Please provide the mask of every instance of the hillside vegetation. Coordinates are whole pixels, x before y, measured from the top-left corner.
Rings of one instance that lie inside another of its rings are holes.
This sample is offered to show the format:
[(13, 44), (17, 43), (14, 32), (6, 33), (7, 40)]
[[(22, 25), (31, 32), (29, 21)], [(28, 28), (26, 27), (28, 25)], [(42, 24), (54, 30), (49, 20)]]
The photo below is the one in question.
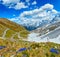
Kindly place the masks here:
[(0, 37), (5, 38), (27, 38), (29, 32), (23, 27), (22, 26), (11, 21), (4, 18), (0, 18)]
[[(11, 56), (16, 57), (24, 57), (22, 56), (27, 57), (60, 57), (60, 44), (50, 43), (51, 42), (41, 43), (30, 42), (19, 40), (13, 42), (8, 39), (5, 40), (1, 39), (0, 40), (0, 46), (7, 46), (5, 48), (1, 49), (0, 50), (0, 55), (4, 57), (13, 57)], [(50, 52), (51, 47), (52, 48), (59, 49), (59, 54), (54, 53)], [(26, 48), (26, 50), (21, 51), (17, 53), (17, 51), (21, 48)]]

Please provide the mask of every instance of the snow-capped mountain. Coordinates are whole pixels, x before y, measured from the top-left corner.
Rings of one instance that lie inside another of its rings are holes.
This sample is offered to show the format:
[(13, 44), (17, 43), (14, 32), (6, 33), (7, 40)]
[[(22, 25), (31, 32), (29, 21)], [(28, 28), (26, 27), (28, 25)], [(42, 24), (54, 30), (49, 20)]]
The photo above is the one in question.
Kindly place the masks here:
[[(54, 24), (57, 24), (57, 27), (53, 30), (46, 33), (42, 35), (39, 35), (40, 33), (31, 32), (28, 37), (28, 39), (24, 39), (25, 41), (29, 41), (34, 42), (32, 41), (37, 42), (52, 42), (60, 44), (60, 23), (59, 22)], [(47, 27), (51, 27), (49, 26), (51, 25), (47, 26)], [(59, 24), (59, 25), (58, 26), (58, 24)], [(43, 31), (42, 30), (42, 32), (43, 32)], [(44, 30), (44, 32), (45, 32), (45, 31)]]
[(27, 41), (31, 41), (34, 42), (32, 41), (37, 42), (52, 42), (60, 44), (60, 15), (59, 14), (54, 17), (56, 18), (53, 18), (54, 20), (48, 24), (43, 26), (31, 31), (32, 32), (28, 35), (28, 39), (24, 39)]
[[(48, 16), (39, 18), (40, 19), (30, 19), (20, 20), (19, 18), (13, 21), (23, 26), (27, 29), (29, 30), (33, 30), (40, 27), (45, 26), (49, 25), (47, 24), (52, 24), (56, 22), (60, 21), (60, 14), (59, 13), (55, 14), (52, 18), (50, 15), (49, 19)], [(51, 13), (52, 16), (54, 14)], [(46, 18), (46, 19), (45, 20), (45, 18)]]
[(60, 27), (60, 21), (56, 21), (56, 22), (49, 24), (46, 25), (38, 28), (34, 30), (33, 30), (30, 32), (39, 33), (39, 36), (43, 35), (49, 32), (54, 30), (59, 27)]

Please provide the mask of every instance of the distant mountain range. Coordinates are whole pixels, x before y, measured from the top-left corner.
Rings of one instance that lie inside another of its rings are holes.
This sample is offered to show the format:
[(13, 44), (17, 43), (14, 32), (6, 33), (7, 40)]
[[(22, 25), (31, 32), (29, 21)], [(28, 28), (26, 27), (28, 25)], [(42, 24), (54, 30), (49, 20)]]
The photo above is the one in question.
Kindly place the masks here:
[[(30, 31), (27, 31), (31, 29), (30, 28), (28, 24), (28, 30), (25, 29), (24, 26), (23, 28), (24, 24), (23, 26), (16, 23), (4, 18), (0, 18), (0, 37), (5, 38), (9, 39), (7, 38), (12, 39), (22, 39), (26, 41), (38, 41), (36, 42), (40, 41), (38, 42), (43, 42), (47, 40), (46, 36), (47, 37), (50, 39), (55, 39), (54, 41), (57, 40), (57, 42), (59, 38), (57, 39), (57, 38), (60, 34), (60, 15), (59, 14), (57, 15), (48, 23), (47, 23), (35, 28), (34, 30), (31, 28), (32, 31), (28, 32)], [(52, 40), (50, 41), (54, 42)], [(39, 24), (39, 23), (38, 22), (38, 24)], [(33, 26), (32, 25), (32, 27), (33, 27)], [(54, 35), (55, 35), (55, 36), (54, 37)], [(28, 39), (25, 39), (26, 38)], [(59, 43), (60, 43), (60, 42), (59, 41)]]
[[(23, 23), (22, 26), (24, 26), (26, 29), (32, 31), (30, 30), (34, 30), (38, 28), (43, 26), (47, 26), (48, 24), (52, 24), (56, 22), (60, 21), (60, 14), (56, 14), (53, 18), (45, 20), (40, 21), (40, 19), (36, 19), (35, 21), (29, 21), (31, 22), (27, 21), (28, 22), (30, 23), (25, 24), (27, 23)], [(44, 18), (43, 16), (42, 20)]]
[(45, 26), (40, 27), (34, 30), (32, 30), (27, 40), (29, 41), (42, 42), (52, 42), (60, 44), (60, 21), (56, 22), (51, 24), (49, 24)]
[(39, 33), (40, 36), (45, 34), (56, 29), (56, 28), (60, 27), (60, 21), (56, 21), (58, 22), (54, 22), (50, 24), (45, 25), (36, 29), (31, 31), (31, 32), (38, 33)]

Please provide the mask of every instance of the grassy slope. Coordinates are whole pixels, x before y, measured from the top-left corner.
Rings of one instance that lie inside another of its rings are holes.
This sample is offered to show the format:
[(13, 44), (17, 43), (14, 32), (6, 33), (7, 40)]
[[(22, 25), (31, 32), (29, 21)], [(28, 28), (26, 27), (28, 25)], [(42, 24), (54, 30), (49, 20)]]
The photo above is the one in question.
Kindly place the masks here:
[[(18, 33), (20, 33), (20, 36), (26, 38), (28, 33), (29, 33), (25, 28), (13, 22), (3, 18), (0, 18), (0, 38), (3, 34), (4, 32), (8, 27), (9, 30), (7, 32), (5, 37), (10, 38), (13, 34)], [(17, 36), (16, 34), (15, 36)]]
[[(50, 50), (50, 48), (56, 48), (56, 46), (59, 50), (60, 48), (60, 44), (50, 43), (51, 42), (44, 43), (40, 43), (28, 42), (19, 40), (14, 42), (12, 42), (8, 40), (6, 40), (0, 39), (0, 46), (3, 45), (1, 46), (6, 46), (6, 48), (1, 50), (0, 49), (0, 54), (2, 54), (2, 56), (6, 57), (10, 57), (13, 53), (15, 56), (13, 57), (22, 57), (25, 53), (26, 57), (60, 57), (60, 54), (51, 53)], [(15, 52), (21, 48), (22, 48), (24, 47), (28, 48), (29, 47), (31, 48), (25, 51), (21, 52), (20, 52), (16, 54), (17, 53)]]

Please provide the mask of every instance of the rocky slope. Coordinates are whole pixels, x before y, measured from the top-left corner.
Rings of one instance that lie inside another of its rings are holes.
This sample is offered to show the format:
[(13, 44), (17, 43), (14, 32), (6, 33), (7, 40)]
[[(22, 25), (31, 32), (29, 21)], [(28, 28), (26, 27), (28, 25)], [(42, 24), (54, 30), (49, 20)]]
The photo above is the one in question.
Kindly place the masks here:
[(52, 42), (60, 44), (60, 21), (50, 24), (46, 25), (48, 26), (44, 26), (32, 31), (31, 32), (28, 36), (28, 40), (27, 38), (26, 41), (34, 42), (32, 41), (37, 42)]
[(43, 35), (54, 30), (59, 27), (60, 27), (60, 21), (56, 22), (51, 24), (49, 24), (45, 26), (43, 26), (32, 31), (30, 32), (39, 33), (39, 36)]

